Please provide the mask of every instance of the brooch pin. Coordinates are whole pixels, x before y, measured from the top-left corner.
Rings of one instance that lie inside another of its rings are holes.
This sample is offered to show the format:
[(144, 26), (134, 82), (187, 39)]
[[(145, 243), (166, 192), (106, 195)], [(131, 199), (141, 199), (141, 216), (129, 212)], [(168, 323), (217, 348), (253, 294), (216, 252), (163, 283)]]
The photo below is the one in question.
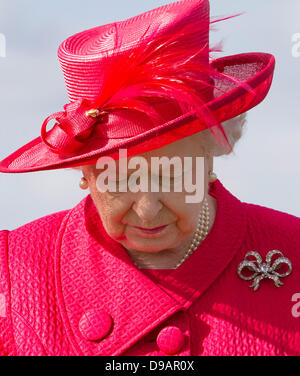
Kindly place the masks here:
[[(271, 250), (266, 256), (265, 264), (262, 262), (262, 258), (258, 252), (253, 251), (249, 252), (245, 255), (245, 259), (239, 264), (237, 272), (241, 279), (249, 281), (254, 279), (253, 283), (248, 287), (253, 287), (255, 292), (259, 287), (260, 282), (264, 279), (269, 279), (273, 280), (276, 287), (282, 286), (283, 282), (279, 279), (287, 276), (291, 274), (292, 270), (292, 266), (291, 261), (287, 258), (283, 256), (282, 252), (275, 250)], [(280, 274), (278, 271), (285, 263), (288, 267), (288, 270), (284, 273)], [(245, 267), (249, 272), (254, 272), (252, 275), (248, 276), (243, 275), (242, 272)], [(279, 255), (279, 257), (272, 263), (272, 257), (275, 255)], [(249, 260), (250, 255), (256, 259), (254, 260)]]

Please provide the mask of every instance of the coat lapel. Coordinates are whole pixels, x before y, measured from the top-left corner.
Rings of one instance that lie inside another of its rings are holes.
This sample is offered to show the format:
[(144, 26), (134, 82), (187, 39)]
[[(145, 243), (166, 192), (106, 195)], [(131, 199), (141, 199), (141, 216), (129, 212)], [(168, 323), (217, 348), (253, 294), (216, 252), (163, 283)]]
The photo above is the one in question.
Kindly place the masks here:
[[(68, 336), (76, 353), (80, 355), (119, 355), (162, 322), (184, 308), (180, 304), (139, 271), (123, 247), (108, 237), (103, 228), (97, 211), (89, 195), (68, 213), (61, 226), (56, 245), (56, 285), (58, 293), (58, 302)], [(79, 329), (79, 321), (86, 312), (103, 309), (112, 317), (113, 325), (112, 332), (105, 338), (98, 342), (89, 341), (85, 339)]]

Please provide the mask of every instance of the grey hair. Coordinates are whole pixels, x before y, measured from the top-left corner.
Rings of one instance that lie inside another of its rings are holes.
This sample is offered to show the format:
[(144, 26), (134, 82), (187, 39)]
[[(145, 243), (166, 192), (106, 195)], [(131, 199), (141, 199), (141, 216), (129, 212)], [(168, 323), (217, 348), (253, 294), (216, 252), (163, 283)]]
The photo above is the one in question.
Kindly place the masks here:
[[(247, 113), (243, 113), (238, 116), (228, 120), (222, 123), (223, 128), (230, 144), (233, 150), (237, 142), (239, 141), (243, 134), (247, 120)], [(205, 156), (209, 156), (214, 157), (221, 156), (229, 153), (217, 142), (209, 129), (207, 129), (199, 133), (200, 147), (202, 152)]]

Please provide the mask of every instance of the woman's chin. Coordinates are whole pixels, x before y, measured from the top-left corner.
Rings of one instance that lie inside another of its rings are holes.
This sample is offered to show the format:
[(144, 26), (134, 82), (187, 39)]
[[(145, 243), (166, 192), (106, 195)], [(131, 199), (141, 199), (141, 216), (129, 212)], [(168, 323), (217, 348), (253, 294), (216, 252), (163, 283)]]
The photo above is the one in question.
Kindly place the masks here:
[(132, 241), (128, 241), (128, 238), (126, 242), (122, 245), (127, 249), (131, 251), (141, 252), (150, 253), (157, 253), (167, 249), (172, 248), (172, 244), (171, 246), (168, 242), (162, 243), (164, 242), (160, 242), (148, 241), (146, 245), (145, 242)]

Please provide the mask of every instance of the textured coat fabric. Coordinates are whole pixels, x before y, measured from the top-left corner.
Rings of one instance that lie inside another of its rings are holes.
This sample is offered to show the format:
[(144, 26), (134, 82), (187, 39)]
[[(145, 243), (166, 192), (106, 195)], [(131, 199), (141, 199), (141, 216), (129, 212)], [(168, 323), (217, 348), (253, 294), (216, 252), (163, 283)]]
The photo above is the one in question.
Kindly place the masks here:
[[(75, 208), (49, 215), (9, 232), (5, 230), (0, 232), (0, 295), (5, 305), (1, 308), (0, 327), (0, 355), (92, 355), (96, 356), (113, 355), (172, 355), (176, 356), (229, 355), (300, 355), (300, 319), (292, 315), (292, 296), (300, 291), (300, 218), (260, 206), (241, 202), (235, 197), (217, 180), (211, 187), (210, 194), (216, 198), (218, 207), (214, 225), (206, 238), (192, 255), (177, 269), (165, 270), (138, 269), (122, 246), (108, 237), (103, 228), (98, 213), (89, 194)], [(278, 289), (271, 280), (264, 279), (255, 293), (249, 286), (251, 282), (240, 279), (236, 270), (248, 251), (256, 250), (264, 259), (269, 250), (279, 249), (293, 263), (293, 272), (282, 280), (285, 284)]]

